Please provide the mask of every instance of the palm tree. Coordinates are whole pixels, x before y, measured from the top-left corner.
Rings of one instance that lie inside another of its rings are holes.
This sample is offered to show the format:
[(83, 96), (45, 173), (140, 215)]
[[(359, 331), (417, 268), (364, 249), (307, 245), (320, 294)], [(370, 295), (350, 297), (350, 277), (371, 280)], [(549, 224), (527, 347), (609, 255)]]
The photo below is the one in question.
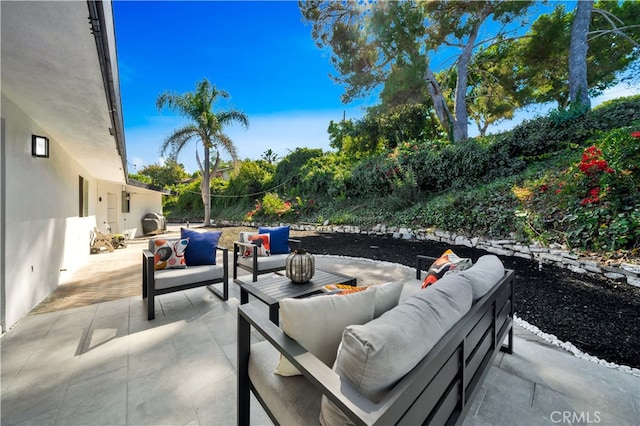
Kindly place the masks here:
[(271, 149), (267, 149), (262, 155), (262, 159), (266, 161), (267, 163), (272, 164), (276, 163), (278, 159), (278, 158), (277, 154)]
[[(235, 146), (231, 140), (223, 131), (223, 127), (234, 122), (240, 122), (246, 129), (249, 124), (248, 117), (242, 112), (234, 110), (213, 111), (213, 104), (220, 98), (229, 98), (229, 93), (219, 90), (206, 79), (196, 83), (196, 92), (188, 92), (180, 95), (169, 92), (165, 92), (159, 95), (156, 101), (158, 111), (165, 107), (191, 120), (191, 122), (183, 127), (175, 130), (162, 144), (160, 152), (163, 156), (169, 149), (171, 159), (176, 159), (180, 151), (192, 140), (199, 141), (203, 147), (204, 165), (200, 159), (198, 148), (196, 146), (196, 159), (202, 175), (201, 193), (204, 206), (204, 225), (209, 226), (211, 217), (210, 186), (211, 175), (217, 171), (220, 163), (220, 149), (227, 151), (231, 156), (234, 163), (238, 160)], [(215, 158), (211, 169), (211, 150), (215, 150)]]

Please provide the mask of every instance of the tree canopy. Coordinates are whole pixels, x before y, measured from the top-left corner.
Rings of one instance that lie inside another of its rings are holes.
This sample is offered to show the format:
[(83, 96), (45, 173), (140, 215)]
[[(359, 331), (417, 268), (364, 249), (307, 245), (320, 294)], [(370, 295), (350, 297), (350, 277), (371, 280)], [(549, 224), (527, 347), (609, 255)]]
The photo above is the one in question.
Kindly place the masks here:
[[(523, 17), (532, 2), (496, 0), (492, 1), (456, 2), (375, 2), (371, 3), (320, 1), (300, 1), (299, 5), (303, 16), (312, 26), (312, 35), (318, 46), (331, 48), (331, 59), (339, 74), (333, 78), (346, 85), (343, 102), (364, 95), (388, 80), (394, 69), (397, 75), (403, 75), (399, 72), (408, 69), (424, 71), (418, 78), (424, 80), (438, 118), (452, 141), (461, 141), (468, 137), (468, 120), (467, 99), (469, 68), (472, 57), (479, 47), (486, 43), (490, 44), (506, 36), (508, 25)], [(448, 100), (435, 74), (432, 58), (443, 48), (458, 51), (455, 63), (457, 73), (455, 89)], [(489, 20), (497, 23), (499, 28), (489, 39), (479, 40), (479, 28)]]
[(133, 178), (162, 188), (167, 188), (177, 184), (182, 180), (189, 176), (184, 169), (184, 166), (173, 159), (168, 159), (162, 164), (154, 164), (145, 166), (134, 175), (129, 176)]
[[(465, 140), (469, 118), (475, 121), (481, 134), (485, 133), (489, 125), (499, 120), (512, 117), (516, 109), (530, 104), (554, 101), (561, 109), (567, 107), (570, 99), (568, 61), (572, 26), (577, 11), (567, 11), (561, 3), (550, 13), (541, 15), (531, 24), (527, 23), (530, 2), (498, 1), (410, 1), (402, 2), (300, 1), (299, 6), (305, 20), (312, 25), (312, 36), (319, 47), (329, 49), (337, 73), (331, 78), (344, 85), (343, 103), (371, 93), (379, 87), (380, 104), (368, 110), (376, 115), (402, 105), (423, 104), (433, 109), (436, 117), (453, 141)], [(594, 96), (622, 80), (624, 71), (639, 66), (640, 44), (640, 2), (628, 1), (599, 1), (594, 4), (590, 19), (581, 21), (581, 26), (588, 28), (588, 47), (585, 60), (577, 68), (587, 76), (588, 95)], [(448, 57), (453, 53), (453, 64), (447, 69), (434, 70), (444, 51)], [(574, 45), (587, 46), (575, 41)], [(529, 25), (528, 32), (521, 31)]]
[[(575, 11), (566, 11), (564, 5), (558, 4), (551, 13), (539, 16), (525, 36), (516, 40), (509, 41), (503, 49), (503, 55), (511, 66), (496, 70), (492, 74), (497, 79), (511, 83), (516, 90), (515, 97), (522, 105), (538, 103), (555, 102), (559, 108), (568, 107), (570, 100), (568, 61), (572, 27)], [(640, 47), (634, 40), (640, 39), (640, 2), (626, 1), (622, 2), (600, 1), (595, 3), (591, 14), (588, 35), (588, 49), (586, 53), (586, 73), (589, 96), (595, 96), (618, 83), (622, 77), (622, 72), (640, 60)]]

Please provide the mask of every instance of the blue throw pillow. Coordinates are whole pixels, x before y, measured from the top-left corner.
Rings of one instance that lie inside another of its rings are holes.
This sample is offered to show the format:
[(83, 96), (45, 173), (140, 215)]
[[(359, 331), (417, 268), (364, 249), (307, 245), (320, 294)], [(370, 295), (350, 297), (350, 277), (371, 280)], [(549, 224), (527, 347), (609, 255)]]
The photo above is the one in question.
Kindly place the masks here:
[(181, 238), (189, 238), (189, 243), (185, 252), (185, 257), (187, 266), (207, 265), (216, 265), (216, 248), (222, 233), (221, 231), (217, 231), (199, 232), (184, 228), (181, 228)]
[(290, 253), (289, 242), (290, 226), (282, 226), (280, 227), (258, 227), (258, 233), (262, 234), (269, 233), (270, 235), (270, 240), (271, 254), (286, 254)]

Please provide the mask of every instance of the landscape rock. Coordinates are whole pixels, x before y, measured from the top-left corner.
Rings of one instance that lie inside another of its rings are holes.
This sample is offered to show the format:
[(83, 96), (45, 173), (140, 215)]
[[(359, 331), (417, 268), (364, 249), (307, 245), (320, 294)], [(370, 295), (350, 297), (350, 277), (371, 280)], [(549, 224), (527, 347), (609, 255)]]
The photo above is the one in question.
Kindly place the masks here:
[(605, 271), (604, 276), (615, 281), (624, 281), (626, 277), (624, 274), (617, 273), (613, 272), (606, 272)]

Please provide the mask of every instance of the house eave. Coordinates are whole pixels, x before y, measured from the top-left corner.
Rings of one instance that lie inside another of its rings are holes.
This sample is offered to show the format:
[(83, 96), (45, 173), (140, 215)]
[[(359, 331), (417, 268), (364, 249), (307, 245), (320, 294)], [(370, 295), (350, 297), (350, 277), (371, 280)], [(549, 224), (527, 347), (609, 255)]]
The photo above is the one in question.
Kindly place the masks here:
[(68, 156), (87, 170), (89, 175), (97, 179), (125, 184), (127, 174), (126, 147), (120, 97), (112, 2), (90, 0), (86, 2), (40, 2), (36, 1), (0, 2), (2, 71), (0, 88), (4, 97), (13, 103), (35, 123), (33, 131), (51, 139), (53, 154)]

